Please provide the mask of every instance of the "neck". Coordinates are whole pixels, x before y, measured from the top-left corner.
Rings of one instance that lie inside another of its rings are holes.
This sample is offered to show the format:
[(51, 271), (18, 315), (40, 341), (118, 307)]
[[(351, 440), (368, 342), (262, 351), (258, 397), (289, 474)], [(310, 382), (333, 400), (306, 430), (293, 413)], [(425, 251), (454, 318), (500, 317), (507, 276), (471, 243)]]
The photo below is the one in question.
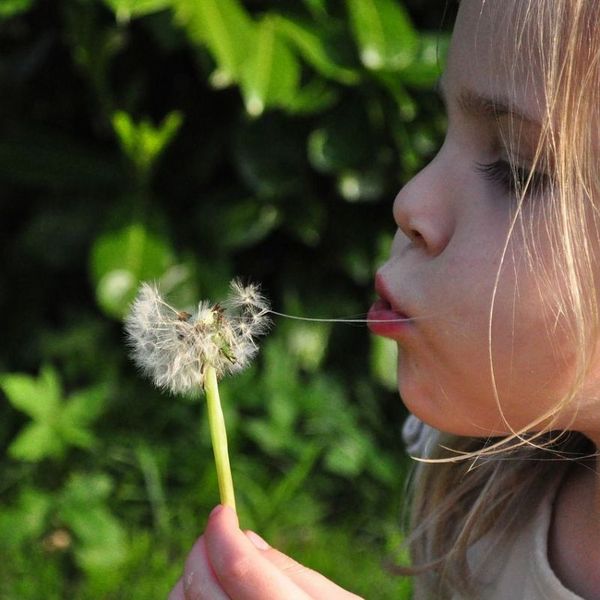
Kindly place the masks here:
[(555, 500), (552, 522), (549, 534), (548, 551), (550, 564), (563, 585), (583, 598), (590, 600), (600, 600), (600, 546), (597, 541), (600, 537), (600, 463), (600, 458), (596, 457), (595, 461), (574, 465), (565, 478)]

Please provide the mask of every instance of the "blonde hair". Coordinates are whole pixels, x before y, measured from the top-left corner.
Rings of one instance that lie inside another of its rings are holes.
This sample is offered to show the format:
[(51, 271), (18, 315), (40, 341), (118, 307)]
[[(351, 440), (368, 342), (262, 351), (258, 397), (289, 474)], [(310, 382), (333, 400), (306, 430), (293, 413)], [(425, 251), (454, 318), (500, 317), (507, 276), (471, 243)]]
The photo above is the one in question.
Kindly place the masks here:
[[(552, 409), (527, 427), (503, 438), (488, 440), (443, 436), (430, 464), (420, 464), (415, 471), (412, 498), (410, 546), (413, 567), (407, 571), (419, 575), (416, 584), (420, 598), (447, 599), (456, 591), (478, 598), (469, 570), (466, 551), (479, 539), (489, 533), (506, 542), (519, 530), (546, 492), (564, 474), (574, 458), (592, 455), (596, 450), (590, 440), (580, 433), (557, 430), (557, 418), (572, 402), (585, 380), (598, 343), (600, 324), (597, 296), (598, 270), (595, 264), (599, 243), (598, 202), (600, 198), (600, 170), (596, 156), (600, 146), (600, 4), (590, 0), (507, 0), (504, 4), (506, 22), (516, 29), (514, 50), (543, 72), (545, 111), (535, 164), (551, 173), (552, 191), (544, 195), (536, 227), (542, 227), (550, 242), (553, 260), (550, 265), (540, 265), (534, 244), (527, 249), (530, 263), (553, 290), (557, 317), (565, 321), (572, 347), (577, 350), (569, 390)], [(523, 228), (524, 239), (532, 239), (531, 220), (522, 219), (526, 189), (521, 189), (503, 259), (507, 259), (510, 237), (519, 228)], [(490, 365), (493, 373), (491, 326), (494, 308), (492, 299), (489, 335)], [(454, 451), (450, 458), (441, 445)], [(556, 288), (559, 274), (565, 284)], [(565, 460), (556, 460), (556, 453)]]

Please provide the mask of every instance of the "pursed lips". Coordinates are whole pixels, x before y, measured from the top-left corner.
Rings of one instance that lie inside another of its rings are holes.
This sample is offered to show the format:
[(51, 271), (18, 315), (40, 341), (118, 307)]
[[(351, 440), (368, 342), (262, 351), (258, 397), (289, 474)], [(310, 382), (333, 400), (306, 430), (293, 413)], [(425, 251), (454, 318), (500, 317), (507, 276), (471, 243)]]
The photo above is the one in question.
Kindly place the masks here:
[(371, 306), (368, 316), (368, 326), (372, 333), (398, 341), (405, 337), (413, 328), (413, 324), (408, 316), (404, 311), (400, 309), (398, 304), (392, 297), (382, 276), (379, 272), (376, 277), (375, 286), (376, 291), (380, 298)]
[(397, 313), (397, 317), (405, 319), (409, 318), (409, 315), (401, 308), (399, 306), (397, 302), (392, 296), (385, 281), (384, 277), (381, 272), (378, 272), (375, 278), (375, 290), (380, 299), (386, 303), (387, 303), (387, 309)]

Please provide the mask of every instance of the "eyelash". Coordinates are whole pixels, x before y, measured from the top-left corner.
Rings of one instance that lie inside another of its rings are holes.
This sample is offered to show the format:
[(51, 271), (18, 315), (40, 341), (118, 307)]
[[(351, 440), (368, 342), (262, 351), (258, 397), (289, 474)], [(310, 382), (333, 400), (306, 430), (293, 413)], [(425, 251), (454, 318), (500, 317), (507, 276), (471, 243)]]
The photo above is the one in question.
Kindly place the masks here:
[(535, 171), (532, 172), (518, 166), (513, 168), (506, 160), (500, 160), (490, 163), (476, 163), (477, 170), (483, 174), (489, 181), (499, 184), (506, 193), (517, 194), (521, 193), (530, 177), (531, 177), (526, 193), (527, 196), (534, 195), (544, 191), (547, 187), (549, 183), (549, 178), (548, 174)]

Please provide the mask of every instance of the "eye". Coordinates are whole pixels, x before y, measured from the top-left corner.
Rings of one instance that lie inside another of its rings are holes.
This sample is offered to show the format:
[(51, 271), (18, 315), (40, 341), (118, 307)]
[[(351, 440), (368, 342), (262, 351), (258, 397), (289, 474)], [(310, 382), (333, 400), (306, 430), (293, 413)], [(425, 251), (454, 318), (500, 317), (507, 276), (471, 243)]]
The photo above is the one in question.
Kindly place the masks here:
[(476, 169), (484, 175), (486, 179), (501, 186), (504, 192), (514, 195), (520, 195), (527, 185), (526, 194), (527, 196), (539, 194), (545, 190), (550, 184), (550, 176), (546, 173), (535, 171), (530, 171), (524, 168), (517, 166), (511, 166), (509, 162), (503, 159), (490, 163), (476, 163)]

